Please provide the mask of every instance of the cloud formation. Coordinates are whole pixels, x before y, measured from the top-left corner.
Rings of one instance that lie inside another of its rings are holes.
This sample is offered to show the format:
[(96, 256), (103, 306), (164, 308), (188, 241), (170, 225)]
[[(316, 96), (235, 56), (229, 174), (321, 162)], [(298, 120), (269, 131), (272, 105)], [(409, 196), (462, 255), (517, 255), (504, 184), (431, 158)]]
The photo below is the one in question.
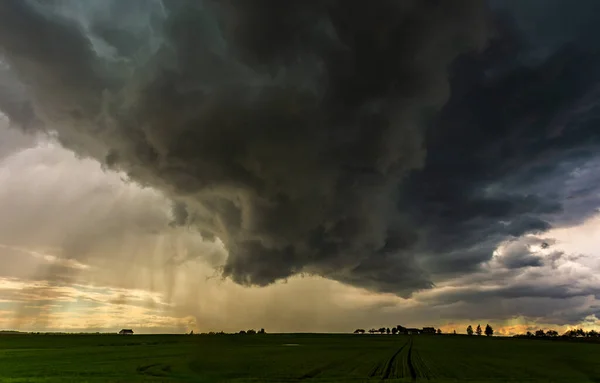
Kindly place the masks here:
[[(174, 201), (170, 226), (193, 227), (206, 241), (220, 239), (228, 251), (222, 274), (243, 285), (265, 285), (303, 272), (370, 289), (405, 296), (457, 275), (481, 271), (499, 245), (526, 235), (583, 222), (600, 207), (600, 195), (594, 185), (600, 163), (596, 155), (600, 140), (598, 129), (600, 56), (595, 42), (583, 38), (588, 24), (570, 34), (572, 43), (528, 35), (523, 16), (529, 13), (515, 5), (492, 13), (483, 1), (305, 1), (301, 2), (137, 1), (44, 2), (7, 0), (0, 4), (0, 51), (5, 67), (0, 77), (12, 79), (0, 83), (0, 106), (15, 125), (30, 128), (43, 122), (44, 129), (57, 131), (60, 144), (126, 174), (137, 183), (154, 187)], [(531, 254), (515, 250), (502, 259), (505, 269), (540, 268), (544, 263)]]
[[(378, 294), (316, 277), (297, 277), (262, 288), (248, 288), (220, 278), (213, 268), (202, 262), (209, 259), (212, 266), (221, 264), (226, 256), (220, 248), (201, 240), (193, 227), (171, 227), (170, 203), (153, 190), (141, 188), (134, 183), (121, 181), (122, 174), (102, 171), (98, 162), (80, 159), (54, 143), (46, 143), (16, 153), (0, 164), (0, 182), (6, 186), (0, 193), (0, 238), (12, 247), (0, 247), (0, 277), (11, 278), (12, 289), (0, 289), (0, 311), (4, 311), (0, 327), (25, 330), (112, 331), (131, 325), (141, 332), (222, 331), (236, 331), (253, 327), (264, 327), (271, 331), (351, 331), (358, 327), (377, 327), (399, 324), (414, 326), (432, 325), (462, 331), (472, 322), (490, 322), (497, 330), (518, 315), (531, 326), (564, 324), (575, 326), (584, 318), (598, 312), (594, 293), (598, 291), (597, 240), (600, 228), (598, 218), (575, 228), (552, 230), (542, 238), (528, 236), (502, 244), (492, 259), (475, 272), (438, 280), (435, 288), (414, 294), (411, 299), (402, 299), (390, 294)], [(506, 268), (501, 257), (524, 248), (533, 256), (543, 259), (540, 267)], [(186, 320), (185, 329), (179, 327), (180, 318), (195, 317), (195, 324)], [(83, 238), (74, 247), (65, 238)], [(135, 297), (151, 296), (159, 305)], [(591, 256), (577, 256), (580, 251)], [(541, 249), (545, 241), (550, 247)], [(84, 286), (84, 293), (75, 292)], [(155, 319), (163, 322), (158, 328)]]

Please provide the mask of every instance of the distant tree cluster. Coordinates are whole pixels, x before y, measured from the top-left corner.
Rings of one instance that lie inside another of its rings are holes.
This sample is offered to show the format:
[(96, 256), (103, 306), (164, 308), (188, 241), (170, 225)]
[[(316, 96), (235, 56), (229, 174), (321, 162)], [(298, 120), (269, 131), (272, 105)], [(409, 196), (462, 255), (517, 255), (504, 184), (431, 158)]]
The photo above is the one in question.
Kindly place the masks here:
[[(400, 334), (436, 334), (441, 335), (442, 331), (440, 328), (436, 329), (433, 327), (423, 327), (422, 329), (412, 328), (408, 328), (398, 325), (398, 326), (391, 328), (382, 327), (378, 329), (372, 328), (368, 330), (360, 328), (355, 330), (353, 334), (363, 334), (367, 332), (371, 334), (391, 334), (395, 335)], [(471, 335), (475, 334), (480, 335), (484, 334), (487, 336), (493, 336), (494, 332), (493, 328), (487, 323), (484, 329), (478, 324), (475, 330), (470, 324), (466, 330), (467, 334)], [(456, 330), (453, 330), (451, 334), (456, 335)]]
[(247, 330), (247, 331), (242, 330), (237, 334), (248, 335), (265, 334), (265, 330), (262, 328), (257, 332), (256, 330), (252, 329)]
[(466, 329), (467, 335), (473, 335), (474, 332), (479, 336), (481, 336), (483, 332), (487, 336), (493, 336), (494, 332), (493, 327), (488, 324), (486, 324), (485, 331), (482, 330), (481, 325), (478, 325), (475, 331), (475, 332), (470, 324)]
[[(266, 334), (266, 333), (263, 327), (261, 329), (257, 331), (253, 329), (239, 331), (237, 334), (244, 335), (246, 335)], [(222, 331), (218, 332), (215, 332), (201, 333), (201, 335), (226, 335), (226, 333)], [(193, 335), (193, 331), (192, 333), (189, 335)]]
[(570, 330), (561, 335), (555, 330), (549, 329), (551, 330), (544, 331), (543, 329), (539, 329), (533, 332), (529, 331), (525, 334), (516, 335), (515, 337), (536, 338), (600, 338), (600, 333), (593, 329), (587, 332), (580, 328)]
[(391, 328), (388, 327), (374, 328), (367, 330), (360, 328), (354, 330), (353, 334), (364, 334), (367, 332), (370, 334), (377, 334), (375, 333), (391, 335), (414, 334), (442, 334), (442, 330), (431, 327), (423, 327), (422, 329), (412, 328), (407, 328), (399, 325)]

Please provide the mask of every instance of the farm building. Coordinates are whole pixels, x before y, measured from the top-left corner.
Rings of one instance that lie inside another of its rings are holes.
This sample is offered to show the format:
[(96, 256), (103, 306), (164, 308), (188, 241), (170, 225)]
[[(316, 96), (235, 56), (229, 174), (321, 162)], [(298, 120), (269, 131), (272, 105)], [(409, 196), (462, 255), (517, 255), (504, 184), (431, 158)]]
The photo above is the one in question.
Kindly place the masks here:
[(406, 335), (407, 334), (411, 335), (412, 334), (436, 334), (436, 329), (433, 327), (423, 327), (422, 329), (414, 328), (407, 328), (400, 325), (396, 325), (397, 331), (397, 333), (402, 335), (402, 334)]
[(121, 335), (133, 335), (134, 333), (132, 329), (123, 329), (118, 333)]

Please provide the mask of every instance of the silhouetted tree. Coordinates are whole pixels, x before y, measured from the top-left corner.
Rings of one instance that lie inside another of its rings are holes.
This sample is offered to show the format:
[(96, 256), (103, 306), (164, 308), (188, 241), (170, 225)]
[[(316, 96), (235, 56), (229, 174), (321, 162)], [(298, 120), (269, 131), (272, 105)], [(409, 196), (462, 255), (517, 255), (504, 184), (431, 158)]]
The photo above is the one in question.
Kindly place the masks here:
[(546, 332), (546, 336), (551, 337), (556, 337), (558, 336), (558, 332), (554, 330), (549, 330)]
[(535, 334), (536, 337), (545, 337), (546, 335), (546, 334), (543, 329), (540, 329), (536, 331)]
[(471, 325), (470, 324), (467, 328), (467, 330), (466, 330), (468, 335), (473, 335), (473, 329)]
[(378, 332), (381, 334), (384, 334), (386, 332), (386, 328), (382, 327), (383, 328), (379, 328)]
[(363, 329), (357, 329), (353, 332), (356, 334), (364, 334), (365, 332), (365, 330)]
[(248, 329), (246, 333), (250, 335), (255, 335), (256, 333), (257, 332), (253, 329), (250, 329), (249, 331)]
[[(258, 334), (264, 334), (266, 333), (264, 329), (265, 328), (261, 328), (258, 332)], [(364, 330), (363, 331), (364, 333)]]
[(570, 330), (566, 332), (563, 335), (563, 336), (568, 337), (576, 337), (577, 335), (577, 331), (575, 330)]
[(527, 331), (526, 336), (530, 337), (534, 335), (530, 332), (532, 331)]
[(488, 336), (492, 336), (494, 332), (493, 328), (488, 324), (487, 323), (485, 330), (485, 335)]
[(386, 333), (388, 334), (392, 333), (391, 332), (390, 328), (386, 328)]
[(456, 335), (456, 330), (453, 330), (453, 335)]
[(476, 331), (476, 333), (479, 337), (482, 333), (482, 330), (480, 325), (478, 325)]
[(378, 331), (373, 328), (367, 331), (371, 334), (373, 334)]
[(590, 331), (586, 333), (587, 337), (598, 337), (599, 334), (594, 330), (590, 330)]
[(437, 329), (437, 334), (442, 334), (442, 330), (441, 329)]
[(242, 330), (238, 333), (244, 335), (246, 334), (246, 331)]
[(395, 326), (393, 329), (392, 327), (392, 334), (395, 334), (393, 335), (397, 334), (398, 330)]
[(580, 328), (576, 330), (576, 336), (579, 336), (584, 337), (585, 335), (585, 331), (582, 329)]

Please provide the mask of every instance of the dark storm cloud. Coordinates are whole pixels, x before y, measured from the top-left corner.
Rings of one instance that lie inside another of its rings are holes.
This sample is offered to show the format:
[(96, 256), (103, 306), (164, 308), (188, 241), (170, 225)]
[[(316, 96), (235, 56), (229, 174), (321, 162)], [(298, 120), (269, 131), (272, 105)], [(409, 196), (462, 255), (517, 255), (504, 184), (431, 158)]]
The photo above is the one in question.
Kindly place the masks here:
[(512, 248), (509, 252), (505, 252), (502, 257), (501, 260), (502, 265), (510, 269), (515, 269), (527, 267), (539, 267), (543, 265), (543, 262), (541, 257), (533, 255), (530, 251), (526, 246), (516, 248)]
[(17, 124), (25, 130), (32, 130), (40, 127), (34, 112), (32, 102), (27, 98), (25, 86), (14, 77), (7, 66), (0, 60), (0, 110), (5, 115), (13, 122)]
[(487, 300), (495, 302), (499, 299), (528, 298), (541, 298), (564, 299), (578, 297), (595, 296), (600, 290), (600, 288), (574, 286), (569, 283), (554, 285), (531, 284), (517, 284), (493, 288), (480, 289), (471, 287), (442, 294), (436, 297), (441, 304), (447, 304), (460, 301), (467, 302), (483, 302)]
[[(432, 255), (424, 259), (431, 269), (443, 271), (454, 268), (460, 271), (479, 266), (483, 261), (491, 258), (493, 249), (502, 241), (527, 234), (544, 232), (553, 226), (578, 224), (597, 212), (600, 201), (594, 169), (598, 168), (598, 152), (600, 136), (597, 126), (600, 121), (600, 54), (597, 45), (566, 45), (537, 63), (521, 63), (525, 48), (513, 41), (512, 34), (493, 39), (483, 55), (464, 55), (455, 62), (452, 81), (452, 96), (434, 121), (426, 143), (428, 154), (424, 170), (414, 172), (402, 187), (401, 210), (408, 211), (424, 232), (424, 251), (431, 250)], [(515, 263), (538, 264), (535, 259), (529, 258)], [(458, 254), (455, 262), (444, 254)], [(504, 68), (506, 62), (513, 63), (511, 71)]]
[(37, 138), (35, 134), (28, 134), (9, 126), (10, 124), (7, 117), (0, 114), (0, 162), (7, 157), (19, 151), (36, 145), (37, 141)]
[(122, 2), (89, 2), (89, 7), (102, 7), (104, 13), (77, 8), (70, 13), (49, 3), (10, 0), (0, 3), (0, 51), (14, 74), (27, 86), (37, 116), (59, 132), (60, 142), (84, 155), (94, 156), (110, 167), (125, 170), (135, 181), (161, 189), (175, 200), (173, 225), (193, 224), (206, 239), (220, 238), (230, 252), (223, 273), (238, 283), (264, 285), (297, 273), (312, 273), (375, 290), (404, 294), (430, 286), (434, 276), (472, 271), (490, 259), (497, 245), (508, 239), (548, 230), (553, 224), (578, 222), (593, 212), (581, 208), (579, 195), (586, 195), (589, 207), (599, 200), (586, 182), (573, 182), (579, 169), (592, 166), (600, 138), (596, 131), (599, 55), (585, 44), (555, 48), (538, 62), (524, 61), (528, 47), (516, 21), (509, 16), (496, 17), (496, 36), (489, 40), (491, 27), (485, 3), (477, 1), (221, 1), (199, 1), (135, 2), (123, 9)]
[[(141, 48), (126, 58), (118, 55), (128, 50), (113, 43), (113, 51), (96, 42), (124, 41), (114, 29), (109, 36), (93, 20), (69, 19), (63, 10), (32, 2), (8, 1), (2, 3), (0, 45), (8, 63), (32, 91), (37, 113), (59, 132), (63, 143), (84, 153), (103, 157), (110, 166), (127, 170), (133, 179), (163, 189), (187, 205), (186, 213), (202, 233), (222, 239), (230, 252), (223, 273), (239, 283), (264, 285), (299, 272), (314, 273), (360, 285), (399, 293), (430, 286), (408, 249), (418, 240), (392, 212), (399, 179), (423, 163), (423, 114), (441, 106), (447, 97), (447, 67), (459, 53), (481, 47), (488, 36), (484, 5), (473, 0), (450, 3), (385, 1), (376, 3), (325, 1), (291, 2), (267, 1), (243, 2), (167, 2), (164, 43), (152, 56), (149, 41), (139, 41)], [(123, 75), (134, 68), (137, 74), (125, 84)], [(184, 210), (176, 208), (176, 222)]]

